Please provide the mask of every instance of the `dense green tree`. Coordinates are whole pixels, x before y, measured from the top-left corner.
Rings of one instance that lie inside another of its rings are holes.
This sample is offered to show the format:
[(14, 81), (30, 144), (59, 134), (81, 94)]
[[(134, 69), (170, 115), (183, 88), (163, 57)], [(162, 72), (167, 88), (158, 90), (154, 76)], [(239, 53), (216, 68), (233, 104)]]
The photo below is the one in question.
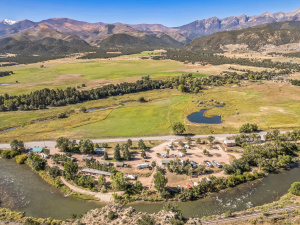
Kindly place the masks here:
[(147, 148), (143, 140), (141, 138), (138, 142), (138, 148), (141, 150), (146, 150)]
[(124, 178), (124, 174), (120, 172), (118, 172), (114, 175), (113, 173), (110, 177), (111, 181), (111, 185), (114, 190), (116, 190), (121, 191), (126, 189), (127, 185), (126, 179)]
[(121, 156), (120, 152), (121, 148), (120, 148), (119, 144), (117, 144), (114, 149), (114, 159), (118, 160), (118, 162), (121, 158)]
[(85, 154), (89, 154), (93, 153), (94, 149), (94, 145), (92, 141), (90, 140), (80, 140), (80, 141), (78, 146), (81, 153)]
[(24, 152), (25, 150), (24, 144), (23, 141), (19, 141), (15, 139), (10, 143), (10, 145), (12, 150), (16, 151), (20, 153)]
[(69, 179), (74, 179), (74, 178), (78, 171), (78, 164), (74, 162), (70, 161), (68, 161), (64, 163), (64, 171), (66, 175), (66, 178)]
[(106, 185), (106, 179), (104, 175), (101, 175), (98, 179), (98, 183), (101, 187)]
[(144, 160), (146, 157), (146, 152), (143, 150), (142, 149), (141, 156)]
[(154, 182), (155, 186), (154, 184), (155, 189), (156, 189), (160, 192), (161, 192), (165, 189), (166, 183), (167, 185), (168, 179), (160, 172), (156, 172), (154, 176)]
[(179, 134), (183, 134), (185, 132), (185, 128), (183, 124), (180, 122), (176, 122), (172, 124), (172, 128), (173, 132), (177, 135)]
[(213, 136), (209, 136), (208, 139), (208, 140), (211, 144), (215, 139), (215, 137)]
[(131, 148), (133, 143), (132, 144), (132, 140), (130, 139), (128, 139), (127, 142), (128, 147)]
[(48, 171), (49, 175), (53, 178), (56, 178), (58, 175), (59, 177), (60, 171), (59, 167), (55, 166), (51, 167), (50, 167)]
[(239, 132), (242, 133), (250, 133), (255, 132), (259, 129), (258, 128), (257, 124), (253, 124), (247, 123), (248, 124), (244, 124), (240, 127)]
[(108, 160), (108, 155), (106, 151), (104, 153), (104, 160)]
[(75, 140), (71, 141), (67, 138), (63, 137), (61, 137), (56, 140), (56, 148), (58, 148), (61, 150), (59, 151), (66, 152), (73, 152), (77, 150), (76, 142)]

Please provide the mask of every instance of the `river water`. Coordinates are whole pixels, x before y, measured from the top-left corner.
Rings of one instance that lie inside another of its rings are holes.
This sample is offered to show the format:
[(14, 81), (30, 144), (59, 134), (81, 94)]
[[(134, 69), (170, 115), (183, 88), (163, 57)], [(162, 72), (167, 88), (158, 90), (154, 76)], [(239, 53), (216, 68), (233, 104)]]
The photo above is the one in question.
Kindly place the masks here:
[[(0, 159), (0, 196), (1, 206), (18, 211), (25, 212), (27, 216), (31, 216), (44, 218), (49, 217), (57, 219), (65, 219), (70, 218), (72, 214), (83, 214), (89, 210), (95, 208), (99, 208), (103, 206), (94, 202), (90, 202), (66, 197), (55, 188), (49, 185), (26, 165), (19, 165), (13, 160)], [(219, 193), (213, 194), (209, 197), (195, 201), (183, 203), (178, 203), (184, 217), (199, 217), (223, 213), (229, 210), (234, 211), (244, 210), (251, 207), (260, 205), (277, 200), (286, 193), (292, 183), (300, 180), (300, 169), (297, 165), (294, 169), (277, 174), (272, 174), (262, 180), (246, 183)], [(164, 203), (155, 203), (142, 202), (130, 204), (138, 211), (153, 213), (161, 210)]]
[(11, 209), (16, 211), (25, 212), (27, 216), (31, 216), (41, 218), (46, 218), (50, 217), (56, 219), (70, 219), (72, 214), (82, 214), (94, 208), (98, 208), (104, 206), (93, 202), (76, 199), (69, 197), (64, 197), (64, 195), (54, 187), (45, 182), (38, 174), (34, 172), (26, 165), (17, 164), (14, 159), (10, 160), (4, 159), (0, 159), (0, 206), (2, 207)]

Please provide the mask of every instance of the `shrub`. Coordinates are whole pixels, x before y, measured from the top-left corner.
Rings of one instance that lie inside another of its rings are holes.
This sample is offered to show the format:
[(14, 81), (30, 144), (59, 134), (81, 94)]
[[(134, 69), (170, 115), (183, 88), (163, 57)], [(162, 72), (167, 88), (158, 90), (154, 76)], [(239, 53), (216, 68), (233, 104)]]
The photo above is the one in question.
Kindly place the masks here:
[(49, 174), (52, 178), (56, 178), (58, 175), (59, 177), (60, 171), (59, 167), (55, 166), (54, 167), (50, 167), (49, 170)]
[(5, 150), (1, 152), (1, 156), (6, 159), (10, 159), (16, 157), (14, 156), (18, 155), (18, 152), (17, 151), (9, 150)]
[(63, 118), (67, 118), (67, 115), (65, 113), (62, 113), (58, 114), (57, 118), (62, 119)]
[(143, 97), (139, 97), (138, 100), (140, 102), (146, 102), (145, 98)]
[(137, 225), (155, 225), (155, 219), (148, 215), (142, 215), (141, 219), (138, 219), (137, 223), (139, 224)]
[(25, 160), (26, 162), (27, 156), (26, 154), (23, 154), (21, 155), (16, 156), (16, 162), (19, 164), (24, 164)]
[(290, 186), (292, 187), (288, 190), (289, 192), (289, 193), (299, 196), (300, 196), (300, 182), (295, 182)]
[(113, 211), (109, 211), (108, 214), (108, 218), (111, 220), (115, 219), (115, 213)]
[(248, 124), (244, 124), (240, 127), (239, 132), (242, 133), (250, 133), (255, 132), (259, 129), (258, 128), (257, 124), (253, 124), (247, 123)]
[(224, 213), (225, 218), (226, 217), (232, 217), (233, 216), (230, 210)]

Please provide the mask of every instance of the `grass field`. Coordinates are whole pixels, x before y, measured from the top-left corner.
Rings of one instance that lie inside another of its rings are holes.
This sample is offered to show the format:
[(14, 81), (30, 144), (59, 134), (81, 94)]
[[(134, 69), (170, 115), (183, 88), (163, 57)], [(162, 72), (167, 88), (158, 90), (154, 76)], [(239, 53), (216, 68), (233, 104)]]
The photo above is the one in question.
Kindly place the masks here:
[(264, 130), (277, 129), (287, 129), (300, 128), (300, 91), (297, 87), (286, 84), (280, 84), (271, 82), (267, 82), (261, 85), (255, 84), (250, 84), (245, 87), (220, 87), (204, 92), (208, 94), (195, 97), (194, 95), (190, 100), (189, 106), (186, 110), (186, 115), (204, 108), (197, 107), (195, 102), (191, 102), (197, 100), (208, 101), (211, 99), (226, 103), (225, 107), (221, 108), (212, 107), (208, 106), (207, 116), (217, 115), (221, 115), (223, 120), (221, 125), (214, 125), (204, 126), (190, 123), (186, 118), (185, 121), (188, 125), (188, 131), (194, 133), (226, 133), (237, 132), (239, 127), (243, 124), (248, 122), (258, 124), (259, 128)]
[[(300, 91), (299, 87), (284, 83), (276, 83), (269, 80), (262, 84), (248, 82), (242, 87), (228, 85), (220, 87), (209, 88), (198, 94), (181, 93), (174, 89), (156, 90), (119, 96), (62, 107), (43, 110), (8, 112), (0, 113), (0, 142), (8, 142), (15, 138), (25, 141), (38, 140), (52, 140), (62, 136), (73, 138), (86, 138), (119, 137), (163, 135), (172, 133), (171, 126), (173, 122), (180, 121), (186, 123), (187, 133), (197, 134), (236, 133), (241, 125), (245, 123), (257, 123), (260, 129), (266, 130), (279, 129), (290, 130), (294, 128), (299, 128), (300, 120)], [(85, 83), (89, 89), (110, 83), (126, 82), (133, 82), (143, 76), (149, 75), (154, 78), (164, 79), (168, 76), (174, 76), (186, 72), (192, 72), (196, 77), (207, 76), (201, 73), (212, 72), (219, 73), (219, 71), (226, 70), (230, 65), (213, 66), (185, 65), (179, 62), (171, 61), (140, 60), (137, 56), (150, 54), (153, 52), (144, 52), (140, 54), (115, 58), (111, 60), (92, 60), (61, 59), (56, 61), (44, 62), (45, 68), (40, 68), (40, 64), (36, 64), (4, 68), (0, 68), (0, 70), (12, 70), (17, 74), (0, 78), (0, 83), (13, 83), (13, 86), (0, 86), (0, 94), (21, 94), (44, 88), (64, 88)], [(202, 109), (209, 109), (205, 115), (221, 115), (223, 122), (217, 125), (196, 124), (187, 120), (188, 115)], [(127, 103), (121, 106), (119, 102), (138, 99), (140, 97), (151, 100), (145, 103)], [(102, 107), (108, 108), (87, 113), (80, 113), (79, 109), (83, 106), (88, 109)], [(227, 104), (222, 108), (211, 107), (211, 99)], [(197, 107), (197, 100), (207, 101), (206, 107)], [(65, 113), (69, 115), (67, 119), (57, 119), (58, 113)], [(17, 127), (16, 129), (4, 132), (2, 131), (12, 127)], [(16, 79), (21, 84), (15, 84)]]
[[(171, 61), (141, 60), (131, 60), (115, 59), (113, 60), (102, 60), (82, 62), (72, 63), (65, 63), (48, 67), (45, 63), (45, 68), (39, 68), (36, 64), (34, 68), (30, 65), (21, 67), (17, 66), (8, 68), (16, 73), (10, 76), (0, 78), (0, 83), (10, 83), (10, 86), (1, 86), (0, 90), (0, 94), (8, 93), (9, 94), (21, 94), (44, 88), (60, 88), (73, 87), (84, 83), (89, 88), (100, 86), (104, 84), (113, 82), (113, 83), (125, 81), (134, 81), (141, 78), (143, 76), (149, 75), (152, 77), (157, 77), (179, 75), (185, 71), (167, 72), (166, 71), (183, 68), (183, 64), (179, 62)], [(0, 71), (9, 70), (6, 68), (0, 68)], [(17, 80), (20, 83), (16, 83)]]
[[(250, 83), (247, 87), (218, 87), (211, 89), (205, 90), (197, 95), (180, 93), (176, 90), (157, 90), (120, 96), (63, 107), (46, 110), (40, 110), (29, 112), (8, 112), (0, 114), (0, 128), (2, 129), (17, 126), (15, 130), (4, 132), (0, 132), (0, 142), (11, 141), (14, 137), (25, 141), (34, 140), (51, 140), (61, 136), (72, 138), (130, 137), (137, 136), (163, 135), (172, 133), (171, 124), (176, 121), (180, 121), (186, 123), (187, 133), (203, 134), (224, 133), (236, 133), (241, 125), (248, 122), (257, 123), (260, 129), (265, 130), (279, 129), (288, 130), (295, 128), (299, 128), (300, 120), (300, 91), (298, 87), (287, 84), (279, 84), (271, 82), (259, 85)], [(187, 117), (190, 113), (199, 111), (204, 108), (209, 109), (206, 114), (207, 116), (214, 115), (221, 115), (223, 122), (217, 125), (209, 125), (192, 123), (187, 120)], [(204, 107), (197, 107), (196, 100), (202, 100), (207, 101), (211, 106), (210, 99), (222, 101), (226, 104), (224, 108), (218, 108), (210, 106)], [(82, 106), (89, 108), (108, 106), (110, 108), (87, 113), (81, 113), (77, 110)], [(142, 96), (152, 101), (144, 103), (131, 102), (120, 106), (118, 103), (122, 101), (135, 100)], [(59, 119), (55, 118), (44, 121), (37, 121), (40, 119), (55, 116), (62, 111), (70, 115), (65, 119)]]

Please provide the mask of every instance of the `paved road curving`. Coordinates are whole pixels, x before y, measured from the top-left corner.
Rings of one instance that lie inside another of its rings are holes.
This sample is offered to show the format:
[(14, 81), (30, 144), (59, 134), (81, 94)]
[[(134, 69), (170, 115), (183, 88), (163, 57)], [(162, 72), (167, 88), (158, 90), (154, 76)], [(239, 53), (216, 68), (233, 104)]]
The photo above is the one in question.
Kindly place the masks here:
[[(137, 141), (141, 139), (145, 140), (146, 141), (157, 141), (155, 140), (162, 141), (168, 141), (182, 139), (185, 137), (183, 136), (157, 136), (153, 137), (135, 137), (129, 138), (131, 137), (125, 138), (104, 139), (92, 139), (93, 143), (103, 143), (120, 142), (124, 142), (130, 139), (133, 141)], [(29, 142), (25, 143), (25, 147), (28, 148), (35, 147), (37, 146), (42, 147), (55, 148), (56, 142), (57, 141), (40, 141), (38, 142)], [(214, 136), (216, 139), (221, 140), (238, 134), (210, 134), (208, 135), (191, 135), (192, 138), (206, 138), (209, 136)], [(8, 144), (0, 144), (0, 149), (10, 149), (10, 145)], [(258, 132), (257, 134), (261, 135), (263, 139), (267, 132)], [(285, 134), (285, 131), (280, 132)], [(79, 139), (75, 141), (79, 142)]]

